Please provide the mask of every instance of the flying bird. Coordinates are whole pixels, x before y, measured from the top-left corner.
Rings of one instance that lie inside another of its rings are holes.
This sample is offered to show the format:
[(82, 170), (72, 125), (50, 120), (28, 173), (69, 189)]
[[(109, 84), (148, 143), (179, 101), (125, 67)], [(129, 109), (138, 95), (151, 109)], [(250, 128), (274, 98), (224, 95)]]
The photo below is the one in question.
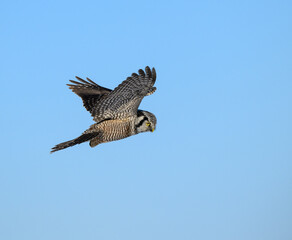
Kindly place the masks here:
[(51, 153), (88, 141), (90, 146), (94, 147), (102, 143), (118, 140), (144, 132), (152, 132), (155, 130), (157, 121), (154, 114), (143, 110), (138, 109), (141, 102), (144, 97), (150, 95), (155, 92), (156, 88), (154, 86), (156, 79), (156, 73), (155, 68), (150, 69), (147, 65), (144, 72), (142, 69), (137, 70), (139, 74), (134, 73), (113, 90), (100, 86), (90, 79), (85, 80), (76, 76), (77, 81), (69, 80), (72, 84), (67, 84), (72, 91), (82, 98), (83, 104), (87, 111), (91, 113), (93, 119), (96, 123), (92, 125), (78, 137), (72, 140), (61, 143), (52, 148)]

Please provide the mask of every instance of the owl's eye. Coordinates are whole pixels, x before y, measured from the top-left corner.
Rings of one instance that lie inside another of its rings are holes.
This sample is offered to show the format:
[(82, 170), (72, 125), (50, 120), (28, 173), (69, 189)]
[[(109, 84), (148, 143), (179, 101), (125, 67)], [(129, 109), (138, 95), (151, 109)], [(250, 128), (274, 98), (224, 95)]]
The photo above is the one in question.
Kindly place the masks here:
[(146, 126), (150, 126), (151, 124), (152, 123), (148, 122), (147, 121)]

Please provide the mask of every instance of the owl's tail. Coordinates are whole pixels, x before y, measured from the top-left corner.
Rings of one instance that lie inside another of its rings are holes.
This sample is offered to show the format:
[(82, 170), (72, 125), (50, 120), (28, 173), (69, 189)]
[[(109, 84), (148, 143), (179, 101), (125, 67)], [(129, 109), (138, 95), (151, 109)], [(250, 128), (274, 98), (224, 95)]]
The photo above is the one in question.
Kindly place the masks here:
[(68, 141), (58, 144), (54, 147), (52, 149), (50, 153), (52, 153), (75, 145), (78, 144), (85, 142), (97, 137), (102, 133), (98, 132), (92, 132), (88, 133), (84, 132), (82, 135), (72, 140)]

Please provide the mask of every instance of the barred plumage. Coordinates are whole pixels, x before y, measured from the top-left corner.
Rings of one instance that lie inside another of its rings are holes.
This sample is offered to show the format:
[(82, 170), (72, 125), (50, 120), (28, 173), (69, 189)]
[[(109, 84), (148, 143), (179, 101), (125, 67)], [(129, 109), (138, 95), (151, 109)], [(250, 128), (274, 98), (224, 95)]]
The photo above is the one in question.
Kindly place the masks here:
[(156, 80), (156, 72), (153, 67), (151, 71), (147, 65), (145, 72), (141, 69), (138, 70), (139, 75), (134, 73), (113, 90), (106, 88), (100, 86), (87, 77), (87, 80), (77, 77), (75, 78), (79, 81), (70, 80), (71, 84), (67, 84), (72, 91), (82, 98), (84, 106), (91, 114), (96, 122), (78, 138), (56, 145), (51, 152), (61, 150), (90, 140), (90, 146), (94, 147), (101, 143), (122, 139), (142, 132), (154, 131), (156, 124), (156, 119), (155, 115), (149, 112), (137, 109), (144, 97), (150, 95), (155, 92), (156, 88), (153, 86)]

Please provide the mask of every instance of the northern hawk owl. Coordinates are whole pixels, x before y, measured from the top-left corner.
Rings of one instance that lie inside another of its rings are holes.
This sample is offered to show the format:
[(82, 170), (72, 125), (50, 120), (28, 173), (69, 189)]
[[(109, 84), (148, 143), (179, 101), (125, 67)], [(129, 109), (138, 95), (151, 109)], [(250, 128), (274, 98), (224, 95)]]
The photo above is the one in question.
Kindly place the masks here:
[(100, 86), (87, 77), (87, 81), (76, 76), (77, 81), (70, 80), (71, 84), (67, 84), (72, 91), (82, 98), (84, 107), (91, 113), (93, 119), (96, 123), (92, 125), (78, 137), (69, 141), (61, 143), (52, 148), (51, 153), (57, 151), (88, 141), (90, 146), (94, 147), (101, 143), (109, 142), (121, 139), (143, 132), (152, 132), (155, 130), (157, 121), (155, 115), (147, 111), (137, 109), (138, 108), (143, 98), (155, 92), (156, 88), (154, 86), (156, 79), (156, 72), (154, 68), (151, 69), (147, 66), (144, 73), (143, 69), (138, 70), (138, 74), (134, 73), (113, 90), (106, 88)]

